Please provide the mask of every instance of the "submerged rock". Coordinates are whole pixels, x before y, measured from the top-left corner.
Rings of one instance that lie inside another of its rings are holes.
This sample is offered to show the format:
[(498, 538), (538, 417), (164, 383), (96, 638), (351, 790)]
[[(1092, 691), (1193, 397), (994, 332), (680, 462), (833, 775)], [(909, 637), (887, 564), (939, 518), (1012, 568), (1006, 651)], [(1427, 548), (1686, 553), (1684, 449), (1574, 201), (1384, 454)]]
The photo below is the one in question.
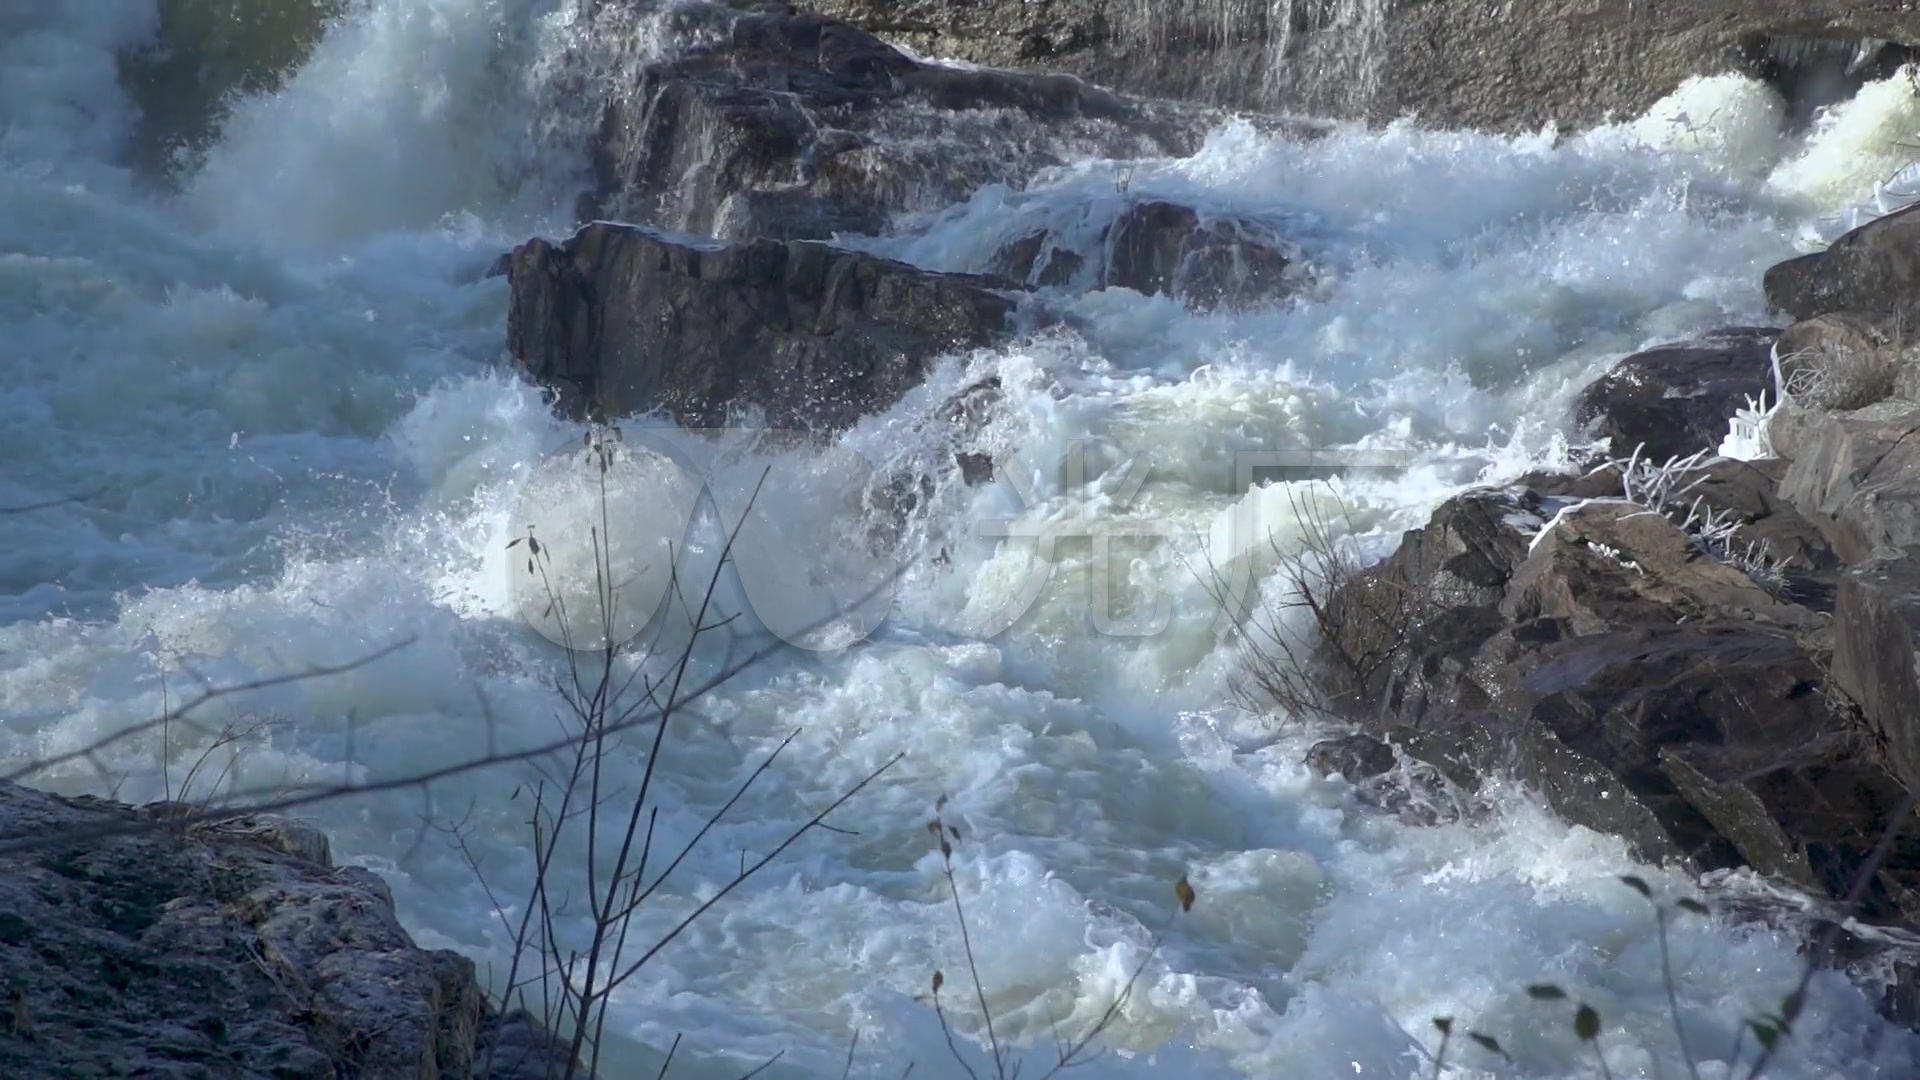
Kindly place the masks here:
[(1207, 216), (1193, 208), (1161, 199), (1132, 202), (1100, 232), (1090, 256), (1070, 249), (1062, 238), (1041, 229), (1005, 245), (992, 260), (995, 271), (1033, 287), (1051, 288), (1081, 283), (1090, 288), (1125, 287), (1145, 294), (1177, 297), (1202, 310), (1241, 307), (1286, 296), (1292, 283), (1288, 271), (1298, 263), (1288, 244), (1261, 223), (1235, 216)]
[(182, 827), (175, 803), (140, 809), (95, 799), (66, 799), (14, 785), (0, 785), (0, 839), (34, 845), (0, 855), (0, 982), (12, 994), (0, 1022), (0, 1073), (10, 1076), (265, 1076), (330, 1080), (340, 1076), (466, 1078), (479, 1076), (487, 1045), (500, 1044), (487, 1080), (541, 1076), (566, 1053), (525, 1016), (500, 1018), (487, 1006), (471, 961), (453, 952), (420, 950), (399, 925), (386, 884), (365, 869), (332, 865), (325, 835), (295, 822), (266, 816)]
[(984, 345), (1006, 330), (1014, 302), (992, 289), (993, 279), (933, 272), (816, 242), (762, 240), (733, 244), (671, 236), (639, 227), (595, 223), (559, 245), (535, 238), (514, 251), (507, 345), (515, 362), (532, 380), (557, 392), (559, 408), (570, 415), (612, 417), (661, 409), (686, 427), (720, 427), (734, 407), (757, 406), (772, 428), (838, 430), (891, 405), (922, 380), (931, 362), (943, 353)]
[(1185, 153), (1197, 146), (1205, 122), (1169, 107), (1128, 99), (1063, 74), (1025, 74), (923, 64), (855, 26), (776, 8), (739, 17), (719, 39), (642, 72), (638, 85), (608, 101), (593, 150), (597, 185), (581, 217), (615, 217), (731, 239), (759, 236), (793, 239), (879, 231), (895, 211), (946, 205), (991, 182), (1022, 182), (1040, 168), (1091, 155), (1131, 157)]

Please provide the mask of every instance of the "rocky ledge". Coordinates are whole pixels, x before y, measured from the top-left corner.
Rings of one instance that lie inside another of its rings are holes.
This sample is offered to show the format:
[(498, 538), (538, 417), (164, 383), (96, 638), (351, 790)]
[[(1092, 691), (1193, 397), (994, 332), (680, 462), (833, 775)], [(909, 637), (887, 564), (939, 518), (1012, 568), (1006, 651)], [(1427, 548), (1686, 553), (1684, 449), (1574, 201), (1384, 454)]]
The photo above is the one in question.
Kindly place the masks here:
[[(1565, 820), (1626, 838), (1641, 856), (1705, 874), (1744, 867), (1831, 903), (1866, 881), (1856, 915), (1906, 941), (1920, 921), (1920, 846), (1897, 842), (1882, 862), (1871, 857), (1885, 834), (1920, 835), (1910, 796), (1920, 790), (1920, 407), (1911, 390), (1919, 358), (1896, 331), (1920, 294), (1893, 290), (1902, 238), (1920, 218), (1908, 211), (1871, 223), (1820, 253), (1775, 268), (1766, 280), (1777, 305), (1806, 318), (1783, 331), (1740, 327), (1628, 358), (1581, 397), (1580, 412), (1621, 454), (1584, 473), (1531, 476), (1509, 487), (1470, 491), (1446, 502), (1384, 562), (1352, 575), (1330, 593), (1318, 654), (1329, 710), (1355, 725), (1355, 733), (1316, 750), (1309, 760), (1375, 788), (1416, 761), (1467, 793), (1498, 772), (1528, 782)], [(1840, 958), (1891, 973), (1885, 1006), (1908, 1023), (1920, 1022), (1920, 953), (1905, 947), (1862, 947)], [(1764, 393), (1781, 404), (1764, 427), (1773, 455), (1752, 462), (1712, 456), (1729, 418)]]
[(1706, 0), (1652, 4), (1639, 0), (1295, 0), (1283, 4), (1174, 0), (808, 0), (801, 6), (836, 16), (930, 55), (1001, 67), (1067, 71), (1127, 92), (1251, 109), (1387, 119), (1410, 113), (1434, 124), (1532, 131), (1552, 122), (1566, 129), (1637, 114), (1690, 77), (1740, 69), (1779, 87), (1796, 121), (1913, 58), (1920, 35), (1920, 12), (1901, 0)]
[(607, 101), (593, 151), (597, 185), (584, 201), (581, 218), (621, 218), (726, 239), (757, 237), (821, 239), (834, 233), (878, 233), (896, 211), (949, 206), (987, 183), (1022, 183), (1041, 168), (1091, 156), (1135, 157), (1190, 153), (1210, 123), (1197, 111), (1125, 97), (1062, 73), (1017, 73), (922, 63), (854, 25), (769, 4), (764, 10), (736, 16), (708, 9), (690, 9), (684, 18), (730, 20), (706, 42), (640, 72), (632, 89)]
[(525, 1080), (545, 1077), (566, 1053), (524, 1014), (499, 1015), (489, 1006), (471, 961), (453, 952), (419, 949), (400, 925), (385, 883), (363, 868), (334, 865), (324, 833), (288, 819), (258, 816), (191, 825), (178, 803), (136, 807), (90, 798), (67, 799), (6, 783), (0, 793), (0, 985), (9, 996), (0, 1011), (0, 1076), (251, 1076), (332, 1080), (342, 1077)]

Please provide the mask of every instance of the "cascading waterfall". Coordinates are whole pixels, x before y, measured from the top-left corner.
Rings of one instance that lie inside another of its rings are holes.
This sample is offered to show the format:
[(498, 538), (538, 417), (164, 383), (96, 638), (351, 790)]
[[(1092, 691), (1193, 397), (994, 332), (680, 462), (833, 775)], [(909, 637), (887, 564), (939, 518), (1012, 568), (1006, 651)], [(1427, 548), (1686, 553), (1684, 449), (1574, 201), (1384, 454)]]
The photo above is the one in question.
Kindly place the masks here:
[(1150, 56), (1177, 56), (1193, 45), (1234, 55), (1230, 48), (1238, 44), (1247, 50), (1248, 67), (1211, 73), (1202, 80), (1216, 92), (1235, 100), (1280, 102), (1288, 92), (1312, 87), (1312, 98), (1345, 115), (1360, 115), (1376, 101), (1385, 57), (1386, 21), (1390, 0), (1134, 0), (1129, 38), (1146, 43)]
[[(930, 553), (902, 578), (893, 617), (861, 648), (770, 663), (706, 699), (658, 777), (662, 844), (693, 835), (745, 772), (798, 729), (779, 766), (708, 835), (634, 933), (660, 934), (770, 843), (891, 754), (907, 755), (830, 836), (797, 848), (703, 919), (612, 1001), (613, 1075), (652, 1075), (680, 1035), (673, 1076), (737, 1076), (777, 1052), (790, 1075), (838, 1076), (857, 1031), (856, 1076), (958, 1073), (925, 994), (930, 972), (965, 970), (925, 818), (939, 797), (967, 835), (955, 865), (999, 1029), (1044, 1073), (1052, 1027), (1091, 1023), (1146, 957), (1182, 873), (1203, 899), (1163, 936), (1089, 1076), (1427, 1077), (1437, 1015), (1498, 1034), (1513, 1063), (1461, 1057), (1452, 1076), (1599, 1077), (1592, 1049), (1536, 1012), (1516, 989), (1543, 980), (1572, 986), (1603, 1011), (1613, 1076), (1683, 1075), (1646, 905), (1617, 882), (1623, 872), (1678, 890), (1691, 882), (1633, 862), (1620, 841), (1559, 823), (1516, 790), (1496, 787), (1483, 817), (1421, 828), (1378, 813), (1299, 763), (1315, 733), (1227, 704), (1236, 658), (1192, 564), (1238, 558), (1225, 525), (1246, 504), (1284, 508), (1288, 484), (1237, 490), (1221, 479), (1237, 449), (1394, 446), (1414, 459), (1405, 473), (1352, 485), (1346, 543), (1378, 555), (1462, 483), (1518, 475), (1565, 450), (1567, 397), (1611, 357), (1650, 341), (1765, 318), (1758, 272), (1793, 249), (1796, 224), (1870, 197), (1898, 95), (1862, 95), (1858, 114), (1793, 147), (1777, 138), (1778, 104), (1731, 77), (1685, 90), (1694, 128), (1628, 123), (1558, 139), (1344, 125), (1313, 141), (1228, 123), (1190, 157), (1136, 161), (1121, 191), (1110, 160), (1074, 161), (860, 242), (926, 268), (984, 270), (1002, 244), (1038, 229), (1089, 246), (1132, 199), (1159, 198), (1246, 220), (1295, 244), (1321, 284), (1308, 303), (1206, 313), (1118, 288), (1046, 297), (1062, 320), (1028, 339), (941, 363), (923, 389), (841, 440), (868, 460), (911, 460), (942, 401), (992, 375), (1000, 384), (979, 438), (1030, 465), (1031, 484), (938, 485), (904, 531)], [(124, 167), (135, 116), (114, 69), (159, 23), (154, 4), (32, 0), (0, 11), (0, 507), (88, 496), (35, 514), (0, 516), (0, 751), (12, 761), (78, 748), (154, 714), (194, 676), (231, 684), (349, 660), (411, 635), (407, 651), (336, 679), (280, 684), (231, 700), (237, 715), (272, 720), (223, 782), (249, 787), (336, 777), (381, 779), (552, 737), (559, 659), (522, 616), (508, 551), (539, 465), (583, 434), (498, 366), (507, 291), (484, 271), (506, 245), (568, 228), (597, 103), (683, 31), (649, 13), (617, 34), (568, 0), (362, 0), (272, 89), (238, 101), (174, 194), (154, 194)], [(506, 968), (499, 914), (460, 853), (421, 835), (418, 792), (315, 807), (340, 856), (383, 875), (417, 939)], [(1678, 998), (1700, 1058), (1732, 1046), (1741, 1019), (1773, 1008), (1800, 972), (1797, 933), (1695, 919), (1671, 929)], [(1143, 32), (1226, 34), (1265, 22), (1275, 65), (1304, 53), (1363, 99), (1377, 89), (1382, 0), (1142, 4)], [(1912, 1077), (1920, 1048), (1842, 976), (1822, 974), (1775, 1074), (1783, 1080)], [(435, 788), (430, 813), (457, 818), (498, 896), (524, 895), (531, 859), (517, 772), (468, 773)], [(1133, 639), (1089, 631), (1090, 544), (1069, 531), (1091, 513), (1183, 539), (1127, 558), (1122, 583), (1171, 604), (1166, 631)], [(205, 744), (142, 739), (38, 781), (61, 791), (153, 798)], [(1025, 589), (1037, 568), (1048, 575), (1028, 616), (997, 638), (970, 633), (984, 611)], [(766, 508), (784, 530), (826, 536), (836, 511), (784, 490)], [(1050, 563), (1004, 536), (1008, 522), (1058, 539)], [(946, 999), (977, 1069), (972, 1004)], [(1152, 466), (1137, 492), (1122, 481), (1141, 452)], [(637, 784), (638, 762), (621, 759), (607, 783)]]

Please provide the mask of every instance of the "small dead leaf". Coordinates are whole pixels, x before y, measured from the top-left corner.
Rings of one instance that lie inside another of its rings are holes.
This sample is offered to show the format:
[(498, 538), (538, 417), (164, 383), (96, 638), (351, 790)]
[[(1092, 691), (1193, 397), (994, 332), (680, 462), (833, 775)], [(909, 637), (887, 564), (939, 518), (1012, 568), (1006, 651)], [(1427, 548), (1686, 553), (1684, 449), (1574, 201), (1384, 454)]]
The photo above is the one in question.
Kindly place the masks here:
[(1574, 1031), (1581, 1040), (1591, 1042), (1597, 1038), (1601, 1029), (1601, 1017), (1591, 1006), (1582, 1003), (1577, 1010), (1574, 1019)]
[(943, 985), (944, 981), (943, 974), (940, 970), (936, 970), (933, 974), (931, 982), (932, 989), (932, 993), (937, 996)]
[(1184, 873), (1175, 884), (1174, 890), (1184, 912), (1190, 911), (1197, 897), (1197, 893)]
[(1492, 1036), (1477, 1032), (1469, 1032), (1468, 1037), (1482, 1048), (1503, 1058), (1508, 1056), (1497, 1040)]
[(1564, 990), (1554, 984), (1533, 984), (1526, 988), (1529, 996), (1533, 999), (1543, 1001), (1564, 1000), (1567, 996)]
[(1710, 910), (1703, 902), (1690, 898), (1682, 898), (1676, 902), (1676, 907), (1684, 911), (1704, 917), (1710, 915)]
[(1620, 879), (1622, 883), (1633, 889), (1644, 897), (1651, 898), (1651, 889), (1645, 880), (1635, 875), (1623, 875)]

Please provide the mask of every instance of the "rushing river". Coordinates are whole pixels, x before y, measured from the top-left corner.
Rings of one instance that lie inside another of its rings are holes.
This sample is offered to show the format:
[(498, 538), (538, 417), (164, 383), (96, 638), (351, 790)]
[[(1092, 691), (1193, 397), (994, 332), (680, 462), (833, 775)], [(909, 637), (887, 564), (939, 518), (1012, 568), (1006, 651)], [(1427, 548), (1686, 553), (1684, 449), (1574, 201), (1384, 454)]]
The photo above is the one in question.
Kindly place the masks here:
[[(961, 1074), (922, 995), (935, 968), (965, 1047), (980, 1028), (940, 861), (923, 827), (937, 797), (965, 832), (953, 864), (997, 1029), (1045, 1072), (1053, 1037), (1094, 1022), (1162, 934), (1090, 1075), (1412, 1078), (1429, 1074), (1439, 1014), (1500, 1038), (1514, 1063), (1462, 1048), (1455, 1076), (1598, 1077), (1594, 1053), (1522, 987), (1557, 981), (1600, 1009), (1614, 1077), (1681, 1076), (1649, 909), (1617, 876), (1688, 886), (1632, 861), (1617, 840), (1560, 823), (1512, 790), (1472, 823), (1407, 826), (1300, 764), (1312, 730), (1235, 704), (1236, 651), (1196, 565), (1272, 565), (1231, 523), (1238, 510), (1287, 508), (1307, 485), (1235, 485), (1234, 454), (1311, 446), (1394, 451), (1409, 467), (1345, 483), (1342, 541), (1377, 556), (1461, 485), (1549, 464), (1573, 441), (1566, 402), (1614, 356), (1705, 328), (1766, 321), (1759, 275), (1898, 168), (1920, 115), (1906, 86), (1871, 87), (1808, 139), (1784, 139), (1766, 89), (1732, 77), (1693, 83), (1644, 118), (1563, 138), (1345, 126), (1311, 142), (1226, 123), (1189, 159), (1077, 163), (855, 243), (932, 269), (983, 270), (998, 245), (1042, 225), (1089, 238), (1131, 198), (1155, 196), (1258, 218), (1298, 245), (1316, 278), (1300, 303), (1207, 315), (1119, 288), (1057, 299), (1064, 324), (996, 351), (950, 359), (920, 393), (844, 436), (845, 451), (907, 462), (939, 401), (991, 374), (1002, 382), (980, 437), (1031, 476), (973, 488), (945, 480), (908, 523), (909, 563), (889, 617), (856, 648), (778, 654), (727, 682), (669, 741), (656, 785), (662, 837), (687, 838), (782, 739), (800, 733), (639, 917), (649, 941), (868, 771), (904, 753), (877, 784), (722, 902), (613, 998), (608, 1076), (651, 1075), (678, 1033), (675, 1076), (734, 1076), (779, 1052), (773, 1075), (839, 1075), (856, 1030), (855, 1076)], [(502, 250), (535, 234), (563, 235), (584, 168), (591, 95), (675, 44), (637, 25), (618, 41), (588, 38), (563, 0), (360, 0), (324, 29), (304, 2), (220, 42), (207, 67), (248, 72), (312, 49), (281, 82), (240, 83), (227, 118), (160, 177), (157, 125), (183, 110), (169, 69), (127, 90), (115, 58), (158, 32), (156, 0), (8, 0), (0, 11), (0, 507), (77, 500), (0, 518), (0, 746), (11, 764), (83, 746), (199, 693), (411, 644), (373, 664), (212, 701), (205, 718), (248, 731), (221, 785), (383, 780), (555, 737), (559, 653), (522, 618), (508, 541), (524, 530), (529, 476), (581, 436), (501, 363), (508, 287), (484, 272)], [(453, 823), (509, 910), (531, 874), (522, 765), (311, 807), (342, 857), (384, 874), (415, 937), (504, 972), (510, 948), (495, 907), (447, 830)], [(1791, 935), (1694, 919), (1673, 932), (1680, 1007), (1704, 1076), (1719, 1078), (1742, 1018), (1773, 1009), (1799, 972)], [(1920, 1041), (1876, 1019), (1867, 994), (1824, 976), (1775, 1076), (1809, 1079), (1916, 1076)], [(36, 778), (55, 790), (158, 799), (207, 748), (204, 735), (149, 732)], [(1149, 633), (1101, 631), (1091, 619), (1091, 515), (1167, 535), (1120, 553), (1116, 587), (1166, 615)], [(832, 502), (771, 490), (761, 507), (782, 533), (826, 539), (848, 524)], [(1047, 578), (1027, 602), (1037, 547), (1007, 532), (1055, 536)], [(610, 785), (638, 782), (639, 746), (609, 761)], [(1172, 883), (1185, 873), (1200, 901), (1178, 919)], [(981, 632), (1015, 598), (1021, 613), (1002, 634)], [(1300, 542), (1271, 512), (1281, 549)]]

